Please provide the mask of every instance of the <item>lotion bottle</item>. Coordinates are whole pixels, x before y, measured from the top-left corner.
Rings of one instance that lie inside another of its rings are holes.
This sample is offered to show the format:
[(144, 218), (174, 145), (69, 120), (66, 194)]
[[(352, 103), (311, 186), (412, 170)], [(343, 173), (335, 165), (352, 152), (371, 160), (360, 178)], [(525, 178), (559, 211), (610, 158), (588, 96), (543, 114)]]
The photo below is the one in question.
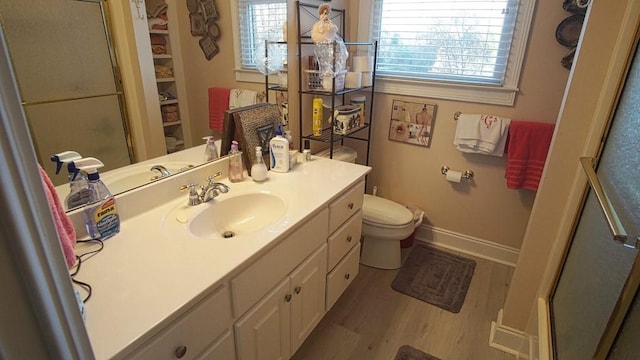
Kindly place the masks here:
[(266, 165), (263, 160), (262, 153), (262, 149), (259, 145), (255, 148), (256, 162), (252, 165), (251, 170), (251, 175), (252, 179), (256, 182), (261, 182), (267, 180), (268, 175), (268, 171)]
[(238, 148), (238, 142), (233, 139), (229, 155), (229, 172), (228, 177), (231, 182), (239, 182), (244, 180), (243, 172), (242, 157), (242, 152)]
[(276, 131), (276, 136), (270, 140), (270, 167), (271, 171), (278, 172), (288, 172), (290, 167), (289, 150), (289, 142), (286, 138), (282, 136), (282, 131), (280, 123)]
[(207, 136), (202, 139), (207, 140), (205, 148), (204, 157), (204, 161), (206, 162), (217, 159), (219, 157), (218, 155), (217, 148), (215, 144), (215, 140), (213, 136)]

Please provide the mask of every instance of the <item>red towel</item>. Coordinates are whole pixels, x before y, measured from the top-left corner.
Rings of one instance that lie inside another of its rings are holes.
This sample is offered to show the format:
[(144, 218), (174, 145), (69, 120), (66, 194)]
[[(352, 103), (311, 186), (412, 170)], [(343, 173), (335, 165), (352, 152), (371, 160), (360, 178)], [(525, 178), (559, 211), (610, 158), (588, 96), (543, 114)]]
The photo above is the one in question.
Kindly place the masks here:
[(58, 236), (66, 261), (68, 268), (71, 269), (75, 263), (76, 259), (74, 249), (76, 242), (76, 235), (75, 230), (71, 221), (67, 214), (66, 214), (57, 194), (56, 190), (53, 184), (43, 168), (39, 164), (40, 173), (43, 185), (55, 224)]
[(508, 189), (526, 189), (536, 191), (538, 187), (551, 141), (554, 129), (554, 124), (524, 121), (511, 121), (507, 143), (507, 164), (505, 176)]
[(208, 89), (209, 105), (209, 125), (210, 129), (215, 130), (221, 132), (223, 131), (224, 115), (229, 106), (230, 89), (213, 87)]

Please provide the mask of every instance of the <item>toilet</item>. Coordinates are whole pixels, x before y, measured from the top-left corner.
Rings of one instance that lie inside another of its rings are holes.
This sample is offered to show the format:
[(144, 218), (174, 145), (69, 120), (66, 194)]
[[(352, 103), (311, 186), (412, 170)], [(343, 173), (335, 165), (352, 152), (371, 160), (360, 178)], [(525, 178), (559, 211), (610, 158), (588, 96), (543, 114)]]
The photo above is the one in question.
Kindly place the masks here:
[(363, 220), (362, 229), (363, 241), (360, 262), (361, 264), (380, 269), (399, 269), (402, 263), (401, 256), (401, 250), (400, 241), (410, 236), (415, 229), (413, 213), (405, 207), (390, 200), (368, 194), (364, 194), (364, 198), (362, 210), (363, 214)]
[[(360, 260), (361, 264), (380, 269), (398, 269), (401, 265), (401, 241), (413, 234), (415, 228), (414, 215), (409, 209), (393, 201), (364, 193), (364, 198), (362, 210), (363, 215), (362, 232), (363, 240)], [(357, 151), (346, 146), (335, 146), (333, 152), (333, 159), (353, 163), (357, 160)], [(316, 153), (317, 156), (329, 158), (329, 149)], [(421, 217), (417, 223), (422, 222)]]

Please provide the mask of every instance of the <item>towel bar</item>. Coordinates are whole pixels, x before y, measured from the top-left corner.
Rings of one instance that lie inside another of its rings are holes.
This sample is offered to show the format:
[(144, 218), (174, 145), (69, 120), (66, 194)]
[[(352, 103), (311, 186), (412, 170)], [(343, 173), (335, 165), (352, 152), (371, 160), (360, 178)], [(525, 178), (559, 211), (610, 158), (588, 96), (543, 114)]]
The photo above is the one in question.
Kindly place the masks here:
[[(474, 172), (471, 170), (464, 170), (466, 171), (462, 172), (462, 178), (463, 178), (467, 180), (471, 180), (474, 176)], [(446, 165), (441, 167), (441, 173), (445, 176), (450, 168)]]

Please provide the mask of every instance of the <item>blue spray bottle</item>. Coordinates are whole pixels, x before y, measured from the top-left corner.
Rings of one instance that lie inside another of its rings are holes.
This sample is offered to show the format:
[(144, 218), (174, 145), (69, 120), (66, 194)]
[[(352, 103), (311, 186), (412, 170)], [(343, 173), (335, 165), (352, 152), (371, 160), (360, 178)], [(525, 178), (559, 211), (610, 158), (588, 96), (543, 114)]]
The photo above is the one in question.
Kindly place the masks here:
[(120, 220), (117, 210), (115, 198), (101, 180), (97, 169), (105, 165), (99, 159), (89, 157), (72, 162), (77, 169), (84, 171), (87, 174), (88, 186), (90, 193), (90, 199), (84, 209), (85, 225), (88, 235), (93, 239), (97, 239), (104, 240), (118, 233), (120, 228)]
[(82, 158), (80, 154), (74, 151), (65, 151), (51, 156), (51, 161), (56, 162), (56, 174), (59, 174), (63, 165), (67, 164), (68, 177), (70, 192), (65, 198), (64, 202), (67, 211), (84, 205), (89, 201), (89, 191), (87, 185), (87, 178), (74, 166), (73, 162)]

